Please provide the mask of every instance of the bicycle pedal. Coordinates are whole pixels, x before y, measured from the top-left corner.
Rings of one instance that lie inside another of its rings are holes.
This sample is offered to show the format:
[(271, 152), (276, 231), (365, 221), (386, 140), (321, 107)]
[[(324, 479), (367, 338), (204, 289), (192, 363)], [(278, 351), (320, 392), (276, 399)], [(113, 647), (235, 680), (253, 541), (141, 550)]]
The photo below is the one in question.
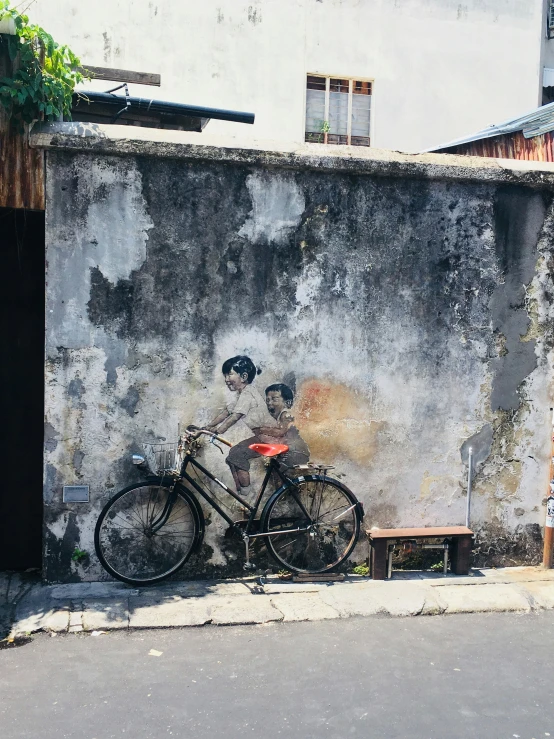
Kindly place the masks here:
[(256, 565), (252, 563), (245, 563), (243, 564), (243, 568), (245, 571), (249, 571), (256, 570)]

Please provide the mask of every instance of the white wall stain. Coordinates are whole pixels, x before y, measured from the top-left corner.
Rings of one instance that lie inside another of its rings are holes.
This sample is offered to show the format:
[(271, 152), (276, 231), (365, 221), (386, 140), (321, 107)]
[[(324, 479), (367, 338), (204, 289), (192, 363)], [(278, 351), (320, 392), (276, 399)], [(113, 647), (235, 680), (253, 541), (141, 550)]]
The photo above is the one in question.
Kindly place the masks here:
[[(113, 166), (93, 161), (89, 167), (81, 169), (75, 201), (62, 193), (59, 208), (66, 207), (63, 219), (52, 228), (55, 248), (47, 249), (47, 280), (49, 287), (47, 294), (47, 349), (63, 345), (67, 348), (78, 348), (94, 343), (95, 328), (90, 324), (87, 313), (87, 304), (90, 292), (90, 270), (97, 267), (111, 283), (128, 278), (133, 270), (139, 269), (146, 257), (146, 241), (153, 224), (148, 214), (142, 192), (142, 179), (140, 171), (131, 160), (126, 159)], [(57, 198), (61, 183), (48, 182), (49, 199)], [(62, 275), (62, 279), (49, 279)]]
[(248, 176), (246, 182), (252, 201), (252, 209), (248, 218), (239, 231), (239, 235), (257, 241), (264, 241), (268, 243), (283, 243), (300, 222), (305, 206), (304, 195), (292, 176), (280, 175), (270, 178), (262, 174), (255, 173)]

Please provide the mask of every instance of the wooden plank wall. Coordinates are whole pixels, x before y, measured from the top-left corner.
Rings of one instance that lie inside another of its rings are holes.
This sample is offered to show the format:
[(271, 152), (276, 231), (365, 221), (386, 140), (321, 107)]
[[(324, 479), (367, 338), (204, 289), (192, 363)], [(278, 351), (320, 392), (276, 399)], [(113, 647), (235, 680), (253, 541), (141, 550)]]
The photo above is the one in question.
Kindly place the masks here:
[(0, 111), (0, 207), (15, 208), (23, 208), (43, 211), (45, 207), (45, 180), (44, 151), (36, 149), (31, 149), (28, 145), (28, 136), (27, 131), (21, 133), (9, 124), (4, 113)]
[[(0, 113), (0, 207), (45, 210), (45, 180), (44, 151), (31, 149), (28, 144), (28, 127), (23, 132), (10, 123), (2, 107)], [(0, 44), (0, 76), (4, 76), (11, 67), (5, 44)]]

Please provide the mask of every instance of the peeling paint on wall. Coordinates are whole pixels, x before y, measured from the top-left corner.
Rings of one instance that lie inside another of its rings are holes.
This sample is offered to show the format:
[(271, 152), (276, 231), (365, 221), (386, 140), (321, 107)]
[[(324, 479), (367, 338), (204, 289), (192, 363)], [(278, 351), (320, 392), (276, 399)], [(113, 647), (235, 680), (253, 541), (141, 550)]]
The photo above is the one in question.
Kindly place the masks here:
[(292, 177), (277, 176), (270, 179), (263, 177), (258, 174), (251, 174), (246, 179), (246, 183), (252, 202), (252, 209), (246, 221), (237, 234), (255, 242), (262, 241), (269, 243), (283, 243), (295, 228), (299, 225), (305, 206), (302, 190), (297, 186)]

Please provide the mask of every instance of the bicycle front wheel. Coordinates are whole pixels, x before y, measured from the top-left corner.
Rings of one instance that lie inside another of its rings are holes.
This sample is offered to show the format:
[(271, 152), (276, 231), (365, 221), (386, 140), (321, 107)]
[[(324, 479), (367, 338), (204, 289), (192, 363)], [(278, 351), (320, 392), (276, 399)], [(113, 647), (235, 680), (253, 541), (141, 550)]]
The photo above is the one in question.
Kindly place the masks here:
[[(132, 485), (117, 493), (106, 505), (100, 515), (95, 528), (95, 549), (101, 564), (114, 578), (133, 585), (146, 585), (158, 582), (168, 577), (184, 565), (194, 548), (198, 530), (197, 514), (187, 494), (181, 489), (173, 491), (156, 480)], [(153, 524), (159, 519), (171, 495), (175, 499), (166, 521), (157, 531)]]
[(278, 563), (293, 572), (312, 574), (328, 572), (338, 567), (350, 554), (357, 542), (360, 526), (357, 499), (341, 482), (319, 475), (309, 475), (294, 480), (277, 492), (268, 502), (262, 516), (262, 531), (267, 534), (266, 543), (269, 552)]

